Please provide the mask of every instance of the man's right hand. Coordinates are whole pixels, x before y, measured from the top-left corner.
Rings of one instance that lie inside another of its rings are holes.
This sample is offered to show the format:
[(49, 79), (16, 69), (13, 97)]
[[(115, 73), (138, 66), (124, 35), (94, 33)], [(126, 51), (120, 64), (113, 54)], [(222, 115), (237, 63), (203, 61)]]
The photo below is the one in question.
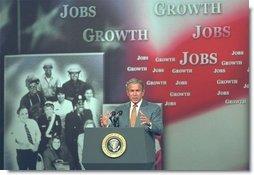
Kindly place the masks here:
[(107, 127), (109, 124), (109, 114), (105, 114), (107, 115), (102, 115), (100, 118), (100, 125), (103, 127)]

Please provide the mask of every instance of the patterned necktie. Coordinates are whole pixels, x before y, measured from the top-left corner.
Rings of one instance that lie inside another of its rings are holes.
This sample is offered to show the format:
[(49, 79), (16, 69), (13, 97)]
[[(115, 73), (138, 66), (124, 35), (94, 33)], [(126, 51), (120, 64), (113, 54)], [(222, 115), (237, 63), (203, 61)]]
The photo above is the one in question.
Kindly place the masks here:
[(33, 142), (31, 134), (27, 126), (27, 124), (25, 124), (25, 129), (29, 143), (33, 144)]
[(130, 125), (132, 127), (134, 127), (136, 122), (137, 114), (136, 107), (137, 109), (137, 104), (135, 104), (134, 103), (133, 108), (131, 112)]

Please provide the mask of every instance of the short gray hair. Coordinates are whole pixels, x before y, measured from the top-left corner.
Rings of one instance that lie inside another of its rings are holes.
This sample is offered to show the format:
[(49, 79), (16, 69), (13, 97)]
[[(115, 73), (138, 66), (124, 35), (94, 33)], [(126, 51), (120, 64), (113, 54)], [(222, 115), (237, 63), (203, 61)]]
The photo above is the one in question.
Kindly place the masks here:
[(125, 85), (126, 89), (127, 90), (128, 90), (128, 86), (131, 84), (140, 84), (142, 87), (142, 91), (144, 91), (145, 87), (143, 81), (139, 79), (135, 78), (131, 78), (131, 79), (127, 81)]

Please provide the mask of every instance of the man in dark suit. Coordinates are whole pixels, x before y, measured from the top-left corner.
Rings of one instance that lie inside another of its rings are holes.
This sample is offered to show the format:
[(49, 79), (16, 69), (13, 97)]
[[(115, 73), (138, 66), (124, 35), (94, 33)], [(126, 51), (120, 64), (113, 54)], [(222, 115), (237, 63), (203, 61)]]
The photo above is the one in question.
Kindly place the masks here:
[(83, 100), (81, 95), (79, 95), (77, 104), (76, 104), (74, 112), (71, 112), (66, 115), (65, 122), (65, 138), (66, 144), (74, 160), (75, 167), (74, 168), (74, 169), (79, 170), (81, 169), (79, 162), (78, 155), (78, 148), (77, 141), (79, 134), (83, 133), (84, 132), (83, 129), (85, 122), (90, 119), (91, 121), (92, 119), (92, 114), (91, 110), (85, 109), (84, 108)]
[[(160, 106), (154, 103), (149, 102), (143, 99), (143, 97), (145, 93), (144, 85), (142, 81), (135, 78), (131, 78), (126, 84), (126, 91), (127, 95), (129, 98), (130, 102), (125, 103), (117, 107), (115, 111), (118, 111), (116, 112), (122, 111), (122, 115), (119, 118), (119, 127), (144, 127), (146, 131), (152, 134), (153, 135), (157, 134), (158, 135), (162, 133), (163, 127), (162, 116), (162, 112)], [(111, 126), (112, 124), (109, 119), (110, 114), (108, 114), (101, 117), (100, 122), (103, 127)]]

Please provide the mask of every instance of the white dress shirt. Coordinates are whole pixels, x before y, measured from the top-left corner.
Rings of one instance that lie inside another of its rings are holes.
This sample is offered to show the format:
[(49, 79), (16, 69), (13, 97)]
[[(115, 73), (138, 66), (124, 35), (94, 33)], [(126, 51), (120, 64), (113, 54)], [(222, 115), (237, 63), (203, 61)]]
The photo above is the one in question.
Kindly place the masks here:
[(57, 102), (59, 101), (53, 102), (55, 113), (55, 114), (60, 116), (61, 120), (65, 118), (67, 114), (71, 112), (72, 110), (73, 112), (73, 106), (71, 101), (65, 99), (62, 103)]
[[(25, 128), (25, 123), (24, 123), (18, 119), (17, 120), (14, 126), (12, 133), (14, 138), (16, 149), (29, 149), (28, 145), (32, 144), (29, 142)], [(32, 140), (34, 145), (39, 145), (39, 144), (41, 140), (41, 133), (38, 125), (36, 121), (32, 119), (26, 119), (26, 124), (29, 131), (31, 135)]]
[(44, 93), (45, 97), (51, 97), (55, 96), (57, 86), (58, 87), (60, 87), (60, 83), (58, 79), (54, 77), (53, 78), (53, 74), (50, 78), (47, 78), (45, 74), (44, 74), (42, 78), (40, 80), (40, 90)]
[[(136, 114), (138, 117), (139, 110), (143, 100), (142, 98), (136, 105), (137, 105), (136, 110), (137, 114)], [(129, 115), (129, 119), (131, 119), (131, 115), (133, 107), (134, 107), (134, 103), (132, 101), (131, 104)]]
[[(136, 104), (137, 106), (136, 108), (137, 116), (138, 117), (139, 112), (141, 104), (142, 104), (143, 99), (142, 99)], [(134, 104), (132, 101), (131, 104), (129, 115), (129, 119), (131, 120), (131, 116), (132, 110), (134, 106)], [(152, 129), (152, 123), (150, 120), (149, 126), (147, 123), (147, 127), (150, 129)]]
[(57, 102), (59, 101), (53, 102), (55, 114), (59, 116), (60, 116), (61, 120), (61, 124), (64, 129), (65, 127), (65, 118), (67, 114), (73, 111), (73, 106), (71, 101), (65, 99), (62, 103)]

